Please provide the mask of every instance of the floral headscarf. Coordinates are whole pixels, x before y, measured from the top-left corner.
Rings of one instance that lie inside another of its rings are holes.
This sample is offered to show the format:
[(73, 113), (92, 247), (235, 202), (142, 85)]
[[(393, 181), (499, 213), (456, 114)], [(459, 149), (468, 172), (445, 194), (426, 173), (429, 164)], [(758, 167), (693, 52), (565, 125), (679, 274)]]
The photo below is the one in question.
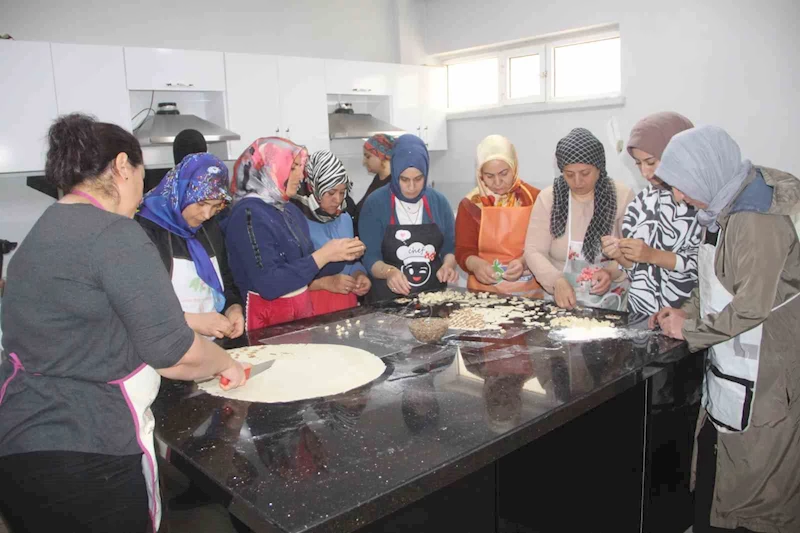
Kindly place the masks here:
[(183, 216), (183, 210), (188, 206), (202, 201), (219, 200), (229, 203), (231, 199), (228, 189), (228, 173), (226, 165), (214, 155), (208, 153), (188, 154), (178, 165), (169, 171), (157, 186), (145, 195), (140, 206), (139, 215), (176, 235), (185, 239), (192, 260), (199, 276), (212, 290), (216, 311), (221, 312), (225, 304), (222, 284), (207, 252), (196, 236), (199, 227), (191, 227)]
[[(518, 174), (518, 160), (514, 145), (505, 137), (498, 135), (489, 135), (477, 147), (476, 168), (477, 187), (467, 194), (466, 198), (478, 207), (516, 207), (532, 205), (533, 201), (528, 191), (524, 188)], [(502, 161), (509, 165), (514, 177), (513, 183), (509, 191), (502, 195), (498, 195), (489, 190), (482, 178), (482, 169), (484, 164), (496, 160)]]
[(234, 168), (235, 183), (232, 189), (238, 201), (246, 196), (257, 196), (267, 203), (281, 209), (289, 200), (292, 195), (287, 194), (286, 188), (294, 160), (300, 157), (300, 165), (305, 166), (308, 156), (307, 150), (303, 147), (299, 146), (288, 140), (276, 137), (267, 137), (257, 139), (243, 152), (236, 162)]
[(395, 137), (384, 134), (376, 134), (369, 138), (364, 145), (364, 150), (374, 155), (382, 160), (391, 160), (392, 151), (395, 141)]
[(320, 150), (310, 156), (306, 167), (306, 179), (303, 194), (296, 196), (293, 200), (310, 220), (325, 223), (329, 222), (335, 219), (346, 209), (347, 194), (336, 215), (330, 215), (321, 209), (320, 202), (323, 194), (342, 184), (346, 184), (346, 194), (351, 191), (352, 185), (342, 162), (332, 153), (328, 150)]

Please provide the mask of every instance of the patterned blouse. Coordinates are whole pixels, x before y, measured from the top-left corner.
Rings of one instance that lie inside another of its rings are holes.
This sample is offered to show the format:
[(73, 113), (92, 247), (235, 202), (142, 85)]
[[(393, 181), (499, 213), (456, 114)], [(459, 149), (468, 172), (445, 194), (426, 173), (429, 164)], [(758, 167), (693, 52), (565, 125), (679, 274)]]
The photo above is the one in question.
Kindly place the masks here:
[(663, 307), (680, 307), (697, 284), (697, 251), (700, 244), (702, 229), (696, 221), (695, 209), (685, 204), (676, 204), (669, 191), (648, 186), (639, 193), (627, 208), (622, 225), (622, 237), (641, 239), (652, 248), (676, 253), (675, 270), (665, 269), (653, 264), (635, 263), (626, 272), (631, 282), (628, 303), (629, 312), (640, 314), (653, 314)]

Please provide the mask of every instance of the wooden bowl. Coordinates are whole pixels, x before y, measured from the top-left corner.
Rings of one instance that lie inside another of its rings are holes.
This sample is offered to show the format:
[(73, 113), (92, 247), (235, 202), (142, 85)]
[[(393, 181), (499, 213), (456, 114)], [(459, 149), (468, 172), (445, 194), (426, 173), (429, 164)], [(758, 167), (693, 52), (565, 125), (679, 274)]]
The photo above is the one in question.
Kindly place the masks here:
[(444, 318), (418, 318), (410, 321), (409, 325), (409, 329), (415, 339), (421, 342), (428, 343), (437, 343), (446, 333), (449, 326), (449, 320)]

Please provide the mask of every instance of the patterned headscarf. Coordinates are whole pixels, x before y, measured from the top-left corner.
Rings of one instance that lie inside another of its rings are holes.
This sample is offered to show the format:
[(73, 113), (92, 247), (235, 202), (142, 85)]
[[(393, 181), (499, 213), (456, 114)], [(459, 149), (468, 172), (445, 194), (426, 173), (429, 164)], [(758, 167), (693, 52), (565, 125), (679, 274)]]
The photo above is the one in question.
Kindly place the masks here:
[(629, 154), (633, 157), (633, 149), (637, 148), (651, 155), (660, 160), (666, 147), (673, 136), (680, 132), (694, 127), (691, 121), (678, 113), (670, 112), (661, 112), (647, 116), (635, 124), (631, 132), (627, 147)]
[[(427, 187), (429, 166), (429, 154), (424, 142), (419, 137), (409, 134), (401, 136), (396, 140), (392, 154), (391, 165), (391, 180), (389, 186), (392, 193), (400, 200), (409, 203), (414, 203), (420, 200), (425, 193)], [(424, 184), (419, 194), (413, 198), (408, 198), (403, 195), (400, 188), (399, 179), (401, 173), (407, 169), (412, 167), (420, 170), (424, 177)]]
[(710, 226), (714, 224), (718, 215), (734, 198), (748, 176), (752, 168), (752, 163), (748, 160), (742, 160), (740, 148), (727, 132), (717, 126), (702, 126), (685, 131), (673, 137), (665, 150), (656, 174), (661, 180), (695, 200), (708, 204), (707, 208), (698, 210), (697, 219), (702, 226)]
[(383, 134), (376, 134), (369, 138), (364, 145), (364, 150), (374, 155), (382, 160), (390, 160), (392, 155), (392, 150), (396, 139), (392, 136)]
[(346, 184), (346, 193), (351, 191), (352, 186), (343, 163), (332, 153), (328, 150), (322, 150), (314, 153), (309, 158), (306, 168), (307, 177), (303, 187), (303, 193), (292, 199), (310, 220), (325, 223), (329, 222), (337, 218), (346, 209), (346, 194), (336, 215), (331, 215), (321, 209), (320, 204), (321, 199), (324, 194), (341, 184)]
[[(601, 250), (601, 236), (611, 235), (617, 208), (616, 190), (613, 182), (607, 175), (605, 164), (605, 154), (603, 145), (592, 133), (583, 128), (575, 128), (557, 143), (556, 157), (559, 170), (562, 171), (567, 165), (579, 163), (593, 165), (600, 171), (600, 176), (595, 185), (594, 198), (594, 211), (583, 241), (582, 252), (587, 261), (593, 262)], [(550, 227), (551, 233), (556, 239), (564, 235), (569, 217), (569, 202), (570, 188), (562, 174), (553, 181), (554, 202), (551, 214)]]
[(224, 307), (225, 301), (222, 284), (207, 252), (196, 236), (199, 227), (190, 227), (182, 213), (187, 206), (203, 201), (214, 200), (221, 200), (227, 203), (232, 200), (228, 190), (228, 173), (226, 165), (214, 155), (205, 153), (187, 155), (178, 165), (169, 171), (157, 186), (145, 195), (140, 206), (139, 215), (186, 240), (189, 253), (199, 276), (212, 290), (216, 311), (221, 312)]
[(295, 193), (288, 194), (286, 188), (293, 163), (300, 156), (300, 165), (305, 166), (309, 154), (306, 149), (288, 140), (276, 137), (258, 138), (243, 152), (236, 162), (234, 168), (235, 181), (232, 188), (237, 200), (241, 199), (247, 196), (257, 196), (267, 203), (281, 210)]
[[(489, 135), (477, 146), (476, 171), (477, 187), (467, 194), (466, 198), (478, 207), (515, 207), (532, 205), (532, 197), (523, 186), (518, 174), (518, 159), (514, 145), (505, 137), (498, 135)], [(497, 160), (502, 161), (510, 166), (514, 181), (509, 191), (502, 195), (495, 194), (483, 183), (482, 174), (483, 167), (486, 163)]]

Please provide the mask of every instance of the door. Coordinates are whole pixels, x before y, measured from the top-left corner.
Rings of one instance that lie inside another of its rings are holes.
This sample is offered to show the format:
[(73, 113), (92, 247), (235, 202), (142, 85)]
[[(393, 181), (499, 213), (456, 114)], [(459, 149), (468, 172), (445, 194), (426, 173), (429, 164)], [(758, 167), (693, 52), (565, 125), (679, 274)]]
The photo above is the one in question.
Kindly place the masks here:
[(47, 146), (46, 142), (48, 129), (58, 114), (57, 109), (50, 44), (46, 42), (31, 42), (7, 40), (0, 40), (0, 173), (8, 172), (41, 171), (44, 167)]
[(187, 50), (126, 47), (124, 51), (127, 77), (127, 86), (129, 90), (190, 91), (225, 91), (225, 74), (224, 61), (222, 52)]
[(422, 137), (429, 150), (446, 150), (448, 145), (447, 134), (447, 76), (446, 67), (423, 67), (424, 72), (422, 85), (423, 115)]
[(408, 133), (422, 137), (423, 117), (423, 103), (421, 87), (424, 72), (423, 67), (405, 65), (401, 65), (396, 68), (393, 79), (392, 114), (391, 124), (404, 130)]
[(393, 65), (378, 63), (358, 61), (330, 60), (325, 60), (325, 85), (327, 94), (356, 94), (372, 96), (377, 95), (391, 95), (391, 76)]
[(240, 135), (241, 139), (237, 141), (229, 141), (229, 153), (231, 158), (236, 159), (256, 138), (282, 135), (280, 127), (280, 109), (279, 102), (280, 94), (278, 72), (278, 58), (274, 56), (237, 53), (225, 53), (226, 90), (229, 129)]
[(321, 59), (292, 57), (279, 57), (278, 62), (278, 76), (280, 88), (280, 114), (281, 136), (288, 138), (296, 143), (307, 147), (312, 152), (330, 147), (325, 79), (325, 61)]
[(123, 47), (88, 45), (64, 44), (53, 43), (51, 46), (58, 114), (65, 114), (79, 112), (94, 115), (98, 120), (116, 124), (129, 131), (132, 127), (130, 113), (131, 106), (126, 81)]

